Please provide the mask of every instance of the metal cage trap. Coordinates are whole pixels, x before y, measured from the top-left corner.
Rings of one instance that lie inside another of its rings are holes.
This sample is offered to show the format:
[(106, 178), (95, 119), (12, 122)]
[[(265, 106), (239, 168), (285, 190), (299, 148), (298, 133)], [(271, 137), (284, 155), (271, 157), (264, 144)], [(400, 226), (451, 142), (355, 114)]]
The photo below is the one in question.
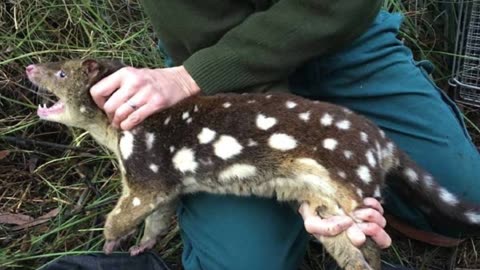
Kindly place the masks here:
[(459, 1), (458, 25), (457, 29), (455, 47), (455, 55), (453, 61), (452, 77), (450, 83), (454, 89), (454, 100), (458, 103), (476, 107), (480, 107), (480, 1), (474, 0)]

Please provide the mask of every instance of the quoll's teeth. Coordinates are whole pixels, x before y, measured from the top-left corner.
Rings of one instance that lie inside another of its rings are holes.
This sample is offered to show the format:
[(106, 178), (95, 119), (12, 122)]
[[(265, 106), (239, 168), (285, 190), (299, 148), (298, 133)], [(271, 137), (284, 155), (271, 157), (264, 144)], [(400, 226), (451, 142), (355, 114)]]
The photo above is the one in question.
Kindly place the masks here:
[(43, 104), (43, 108), (47, 109), (45, 108), (47, 108), (46, 104)]
[(42, 108), (40, 104), (38, 104), (38, 109), (41, 109)]

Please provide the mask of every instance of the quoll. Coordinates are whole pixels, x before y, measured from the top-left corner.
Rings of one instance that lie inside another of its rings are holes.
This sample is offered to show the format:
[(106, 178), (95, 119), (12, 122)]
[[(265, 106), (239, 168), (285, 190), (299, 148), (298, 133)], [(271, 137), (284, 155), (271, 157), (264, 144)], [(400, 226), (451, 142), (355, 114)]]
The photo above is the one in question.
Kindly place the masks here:
[[(116, 205), (106, 219), (104, 234), (106, 240), (104, 251), (108, 254), (115, 249), (118, 241), (145, 220), (144, 234), (140, 244), (130, 249), (132, 256), (154, 246), (157, 237), (164, 232), (175, 209), (177, 200), (182, 194), (202, 191), (220, 194), (257, 195), (295, 203), (307, 202), (322, 217), (334, 215), (350, 215), (362, 202), (364, 197), (375, 197), (381, 199), (386, 180), (395, 179), (405, 193), (414, 195), (429, 211), (477, 228), (480, 224), (479, 206), (468, 204), (436, 183), (431, 175), (417, 166), (372, 122), (348, 109), (324, 102), (313, 101), (289, 94), (224, 94), (212, 96), (194, 96), (149, 117), (140, 125), (129, 131), (121, 131), (110, 127), (107, 116), (94, 104), (88, 89), (102, 78), (123, 67), (119, 62), (86, 59), (27, 66), (27, 75), (34, 84), (55, 94), (59, 99), (52, 107), (39, 106), (38, 115), (43, 119), (85, 129), (100, 143), (109, 148), (117, 157), (121, 173), (123, 192)], [(343, 269), (380, 269), (379, 251), (370, 240), (361, 249), (352, 245), (344, 232), (336, 236), (320, 239), (325, 248)]]

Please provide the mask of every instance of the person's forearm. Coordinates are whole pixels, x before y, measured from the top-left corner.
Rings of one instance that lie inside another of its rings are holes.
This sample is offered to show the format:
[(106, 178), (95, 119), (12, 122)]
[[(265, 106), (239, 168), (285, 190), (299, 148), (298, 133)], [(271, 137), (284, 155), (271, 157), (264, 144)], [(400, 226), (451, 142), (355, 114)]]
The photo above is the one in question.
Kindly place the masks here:
[(284, 79), (303, 63), (312, 58), (330, 54), (346, 46), (365, 31), (372, 22), (379, 10), (382, 2), (377, 0), (359, 0), (353, 1), (347, 0), (327, 1), (311, 0), (313, 1), (281, 0), (265, 12), (257, 12), (229, 31), (214, 45), (195, 52), (183, 64), (204, 93), (210, 94), (248, 88), (257, 85)]

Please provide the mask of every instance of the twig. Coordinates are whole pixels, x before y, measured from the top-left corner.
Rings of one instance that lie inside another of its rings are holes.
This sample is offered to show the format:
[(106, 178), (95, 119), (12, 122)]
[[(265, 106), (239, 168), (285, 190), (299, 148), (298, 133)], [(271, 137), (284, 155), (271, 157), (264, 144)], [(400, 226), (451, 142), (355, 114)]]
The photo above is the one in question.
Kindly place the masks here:
[(86, 152), (89, 150), (88, 149), (80, 147), (66, 145), (54, 143), (43, 141), (35, 140), (26, 138), (7, 136), (2, 136), (4, 137), (0, 137), (0, 139), (1, 139), (7, 142), (12, 143), (16, 145), (21, 145), (26, 146), (24, 145), (32, 144), (34, 147), (38, 145), (46, 146), (54, 148), (62, 149), (66, 149), (74, 151)]

